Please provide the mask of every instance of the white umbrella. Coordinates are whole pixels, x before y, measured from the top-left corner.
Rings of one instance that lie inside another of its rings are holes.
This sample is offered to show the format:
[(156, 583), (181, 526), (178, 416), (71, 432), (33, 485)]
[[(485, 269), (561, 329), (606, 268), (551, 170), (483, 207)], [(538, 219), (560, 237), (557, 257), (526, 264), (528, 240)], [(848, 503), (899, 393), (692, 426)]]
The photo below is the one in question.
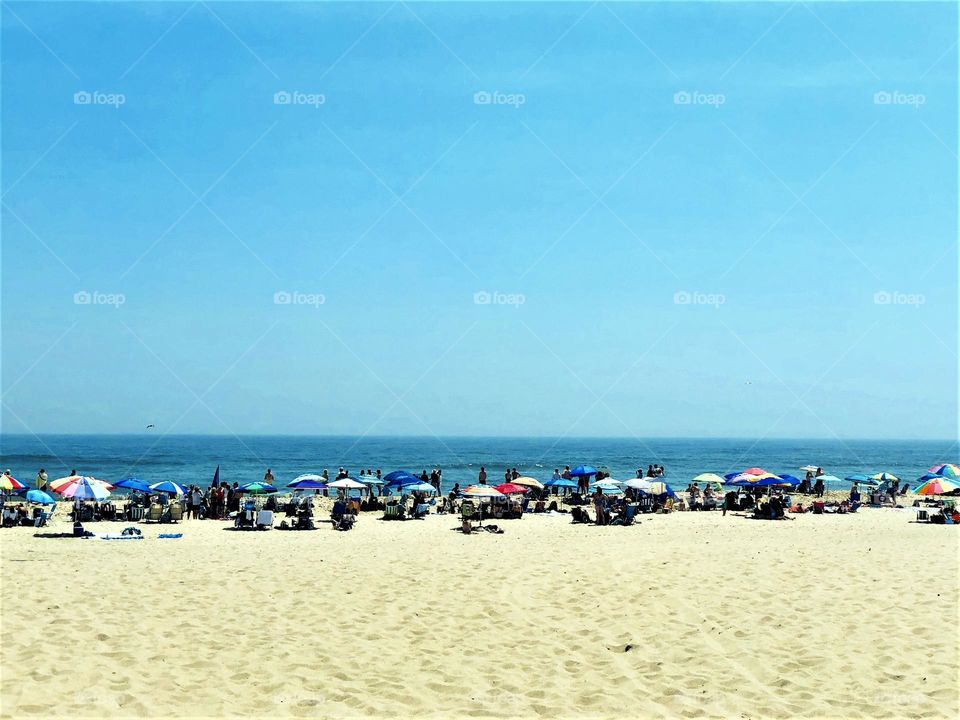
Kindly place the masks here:
[(328, 488), (345, 489), (367, 489), (367, 486), (363, 483), (348, 477), (342, 479), (327, 483)]
[(315, 474), (308, 474), (310, 473), (297, 476), (292, 482), (308, 481), (325, 482), (326, 479), (323, 476)]
[(651, 481), (644, 478), (634, 478), (629, 480), (624, 483), (627, 487), (647, 491), (651, 490)]

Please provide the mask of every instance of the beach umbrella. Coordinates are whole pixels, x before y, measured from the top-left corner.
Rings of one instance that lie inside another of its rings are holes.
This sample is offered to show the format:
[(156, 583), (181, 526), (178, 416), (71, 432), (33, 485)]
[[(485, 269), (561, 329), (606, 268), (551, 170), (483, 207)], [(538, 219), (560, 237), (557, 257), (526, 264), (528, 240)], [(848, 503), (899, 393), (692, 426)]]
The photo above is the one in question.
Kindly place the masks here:
[(849, 476), (844, 479), (849, 482), (861, 484), (870, 484), (874, 485), (879, 484), (867, 476), (863, 474), (854, 474)]
[(504, 495), (515, 494), (521, 494), (529, 492), (530, 488), (522, 485), (517, 484), (510, 482), (512, 483), (502, 483), (495, 488)]
[(880, 472), (870, 477), (870, 479), (881, 482), (888, 482), (899, 481), (899, 478), (890, 473), (884, 472)]
[(726, 478), (715, 473), (705, 472), (707, 473), (702, 473), (693, 478), (692, 482), (697, 483), (701, 483), (713, 485), (719, 491), (728, 478)]
[(186, 494), (187, 490), (182, 486), (177, 483), (170, 481), (163, 481), (149, 485), (149, 490), (155, 492), (160, 492), (172, 495), (181, 496)]
[(737, 472), (731, 472), (724, 475), (724, 479), (728, 481), (731, 480), (741, 473)]
[(280, 492), (277, 488), (270, 484), (259, 481), (243, 484), (237, 488), (237, 492), (256, 494), (270, 494)]
[(654, 495), (667, 495), (673, 498), (677, 497), (673, 489), (667, 484), (661, 481), (651, 481), (649, 484), (649, 489), (646, 489), (647, 492)]
[(570, 479), (561, 477), (557, 479), (550, 479), (544, 483), (544, 487), (554, 487), (577, 488), (579, 483)]
[(925, 482), (917, 488), (914, 492), (919, 495), (943, 495), (960, 489), (960, 484), (944, 477), (939, 476), (935, 479), (932, 479)]
[(313, 481), (323, 483), (327, 480), (321, 475), (308, 473), (306, 474), (302, 474), (296, 477), (288, 486), (289, 488), (294, 483), (304, 481)]
[(109, 497), (110, 492), (106, 487), (104, 483), (98, 482), (91, 478), (82, 477), (76, 482), (66, 485), (63, 490), (58, 492), (65, 497), (77, 500), (101, 500)]
[(654, 482), (644, 478), (632, 478), (624, 483), (626, 487), (641, 490), (649, 493)]
[(782, 474), (777, 476), (782, 480), (791, 485), (798, 485), (801, 483), (800, 479), (793, 476), (789, 474)]
[(360, 481), (368, 485), (384, 485), (384, 480), (371, 475), (361, 476)]
[(150, 485), (141, 479), (136, 477), (126, 477), (113, 484), (115, 488), (119, 488), (143, 492), (150, 492), (151, 488)]
[(761, 481), (772, 479), (780, 480), (779, 476), (770, 473), (756, 474), (745, 472), (736, 475), (728, 479), (729, 480), (727, 484), (736, 485), (746, 485), (755, 484)]
[(414, 484), (404, 485), (402, 489), (404, 493), (421, 492), (430, 492), (437, 493), (437, 488), (429, 483), (419, 482)]
[(297, 478), (286, 487), (299, 490), (319, 490), (326, 489), (327, 485), (323, 482), (323, 477), (318, 475), (304, 475)]
[(764, 475), (768, 475), (771, 474), (761, 468), (757, 467), (752, 467), (743, 471), (744, 473), (757, 476)]
[(86, 482), (90, 484), (97, 484), (106, 490), (110, 490), (112, 486), (107, 482), (90, 477), (82, 476), (68, 476), (54, 481), (50, 484), (50, 488), (54, 491), (62, 495), (66, 495), (65, 491), (75, 484), (82, 482)]
[(539, 490), (544, 488), (544, 484), (534, 478), (526, 476), (522, 476), (510, 481), (516, 485), (520, 485)]
[(599, 488), (605, 491), (614, 491), (618, 492), (622, 490), (620, 481), (613, 480), (608, 478), (592, 484), (594, 488)]
[(344, 489), (367, 489), (367, 485), (352, 478), (346, 477), (327, 483), (327, 488)]
[(818, 476), (815, 480), (821, 480), (825, 485), (828, 483), (838, 483), (838, 484), (843, 482), (840, 478), (832, 475), (825, 475)]
[(810, 465), (806, 465), (799, 468), (799, 470), (806, 472), (816, 473), (820, 468), (816, 466)]
[(27, 486), (14, 478), (10, 475), (5, 473), (0, 476), (0, 490), (13, 491), (17, 492), (27, 488)]
[(44, 505), (55, 504), (56, 500), (49, 494), (41, 490), (35, 489), (27, 490), (25, 497), (28, 502)]
[(420, 478), (417, 476), (403, 470), (397, 470), (383, 476), (384, 481), (389, 484), (410, 484), (413, 482), (420, 482)]
[(479, 485), (472, 485), (461, 490), (461, 495), (469, 497), (485, 497), (489, 498), (504, 497), (504, 494), (500, 492), (497, 488), (491, 486)]
[(591, 466), (584, 465), (580, 465), (571, 470), (569, 474), (573, 477), (589, 476), (597, 474), (597, 469)]
[(948, 463), (940, 463), (929, 468), (928, 472), (936, 475), (954, 478), (960, 478), (960, 465)]

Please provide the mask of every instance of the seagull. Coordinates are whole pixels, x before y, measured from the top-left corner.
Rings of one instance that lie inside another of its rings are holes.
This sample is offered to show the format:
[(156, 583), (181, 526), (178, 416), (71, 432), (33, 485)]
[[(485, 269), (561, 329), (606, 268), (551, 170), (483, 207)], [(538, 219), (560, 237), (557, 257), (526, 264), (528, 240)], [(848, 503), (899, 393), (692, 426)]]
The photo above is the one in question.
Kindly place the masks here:
[(155, 424), (148, 424), (146, 427), (146, 429), (148, 429), (155, 428)]

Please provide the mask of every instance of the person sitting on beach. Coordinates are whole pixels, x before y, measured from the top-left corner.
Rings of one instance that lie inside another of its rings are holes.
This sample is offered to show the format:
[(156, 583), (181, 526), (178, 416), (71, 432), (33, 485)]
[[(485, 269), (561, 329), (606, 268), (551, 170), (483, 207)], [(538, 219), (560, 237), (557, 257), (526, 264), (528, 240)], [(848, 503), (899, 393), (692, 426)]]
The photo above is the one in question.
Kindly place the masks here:
[(733, 511), (737, 509), (738, 506), (737, 491), (729, 491), (725, 494), (723, 508), (723, 516), (725, 516), (728, 510)]
[(851, 488), (850, 492), (849, 499), (851, 503), (861, 503), (861, 495), (857, 484), (854, 484)]
[(708, 482), (703, 490), (703, 502), (702, 509), (707, 510), (713, 510), (716, 506), (716, 502), (712, 485), (711, 486)]
[(692, 483), (688, 490), (688, 506), (690, 510), (700, 510), (704, 507), (700, 501), (700, 489), (696, 483)]

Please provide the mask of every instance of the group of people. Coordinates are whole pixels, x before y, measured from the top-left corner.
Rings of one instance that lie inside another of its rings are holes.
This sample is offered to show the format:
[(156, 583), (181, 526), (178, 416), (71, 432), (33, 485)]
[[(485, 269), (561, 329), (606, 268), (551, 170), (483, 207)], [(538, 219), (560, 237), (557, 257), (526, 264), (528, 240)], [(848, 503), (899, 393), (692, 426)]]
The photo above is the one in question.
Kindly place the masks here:
[(797, 493), (807, 495), (812, 494), (817, 498), (823, 497), (825, 489), (824, 483), (822, 479), (824, 472), (819, 466), (815, 471), (807, 470), (805, 477), (797, 488)]

